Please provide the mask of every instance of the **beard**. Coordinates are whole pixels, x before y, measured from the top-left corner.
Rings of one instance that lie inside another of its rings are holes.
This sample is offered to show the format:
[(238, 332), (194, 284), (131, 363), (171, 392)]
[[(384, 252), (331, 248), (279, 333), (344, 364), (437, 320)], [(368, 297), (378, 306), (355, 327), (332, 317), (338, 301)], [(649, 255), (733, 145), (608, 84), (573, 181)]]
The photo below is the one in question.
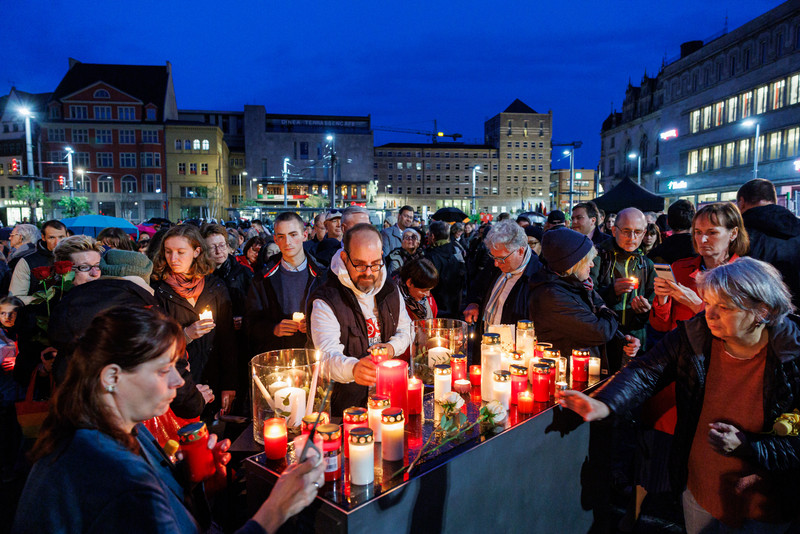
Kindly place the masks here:
[(366, 293), (372, 290), (375, 286), (379, 277), (372, 275), (367, 276), (361, 275), (356, 279), (355, 284), (356, 288), (360, 291)]

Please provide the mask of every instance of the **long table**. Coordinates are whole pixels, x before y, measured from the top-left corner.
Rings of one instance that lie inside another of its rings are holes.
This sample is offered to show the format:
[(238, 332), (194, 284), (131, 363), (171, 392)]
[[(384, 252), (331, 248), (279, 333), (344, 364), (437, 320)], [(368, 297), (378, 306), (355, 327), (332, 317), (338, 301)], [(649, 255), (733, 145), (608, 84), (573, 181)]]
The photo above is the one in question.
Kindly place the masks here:
[[(534, 414), (520, 415), (512, 405), (504, 425), (488, 431), (477, 426), (465, 436), (424, 457), (410, 473), (395, 474), (418, 456), (423, 444), (435, 430), (432, 393), (427, 393), (424, 400), (425, 416), (410, 416), (406, 423), (406, 455), (402, 462), (382, 462), (379, 443), (375, 444), (375, 483), (366, 487), (349, 484), (349, 467), (346, 460), (339, 480), (325, 484), (312, 504), (283, 527), (288, 532), (358, 533), (485, 532), (575, 533), (588, 531), (592, 523), (592, 513), (582, 502), (582, 476), (589, 449), (589, 427), (573, 412), (549, 402), (535, 403)], [(262, 454), (245, 459), (248, 509), (253, 513), (267, 496), (286, 464), (286, 460), (270, 461)], [(465, 395), (468, 421), (476, 421), (480, 408), (480, 387), (474, 387), (470, 395)], [(602, 381), (593, 376), (588, 383), (573, 384), (574, 388), (589, 392)], [(435, 435), (433, 443), (442, 437)]]

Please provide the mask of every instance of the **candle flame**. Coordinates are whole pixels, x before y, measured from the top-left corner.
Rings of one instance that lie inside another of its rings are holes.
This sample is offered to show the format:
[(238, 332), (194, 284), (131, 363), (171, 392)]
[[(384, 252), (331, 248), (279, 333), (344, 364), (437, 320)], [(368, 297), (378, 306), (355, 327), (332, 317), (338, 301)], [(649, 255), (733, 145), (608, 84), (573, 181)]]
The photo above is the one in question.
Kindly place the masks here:
[(315, 356), (316, 361), (319, 362), (320, 358), (320, 354), (319, 351), (316, 351)]

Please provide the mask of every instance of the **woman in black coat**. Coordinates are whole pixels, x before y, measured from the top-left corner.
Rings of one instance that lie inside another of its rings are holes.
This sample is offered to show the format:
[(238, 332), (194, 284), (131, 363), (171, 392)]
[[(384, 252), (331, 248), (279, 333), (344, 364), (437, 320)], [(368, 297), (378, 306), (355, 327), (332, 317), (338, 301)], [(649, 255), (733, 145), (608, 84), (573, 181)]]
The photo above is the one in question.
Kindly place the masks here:
[[(153, 274), (155, 295), (164, 311), (182, 326), (186, 337), (188, 357), (192, 376), (197, 384), (207, 384), (215, 391), (221, 391), (221, 404), (223, 411), (228, 411), (236, 394), (236, 358), (238, 354), (233, 328), (231, 300), (223, 281), (211, 274), (215, 268), (207, 254), (206, 245), (198, 228), (191, 225), (182, 225), (171, 228), (165, 235), (154, 260)], [(200, 313), (211, 311), (213, 319), (200, 319)]]

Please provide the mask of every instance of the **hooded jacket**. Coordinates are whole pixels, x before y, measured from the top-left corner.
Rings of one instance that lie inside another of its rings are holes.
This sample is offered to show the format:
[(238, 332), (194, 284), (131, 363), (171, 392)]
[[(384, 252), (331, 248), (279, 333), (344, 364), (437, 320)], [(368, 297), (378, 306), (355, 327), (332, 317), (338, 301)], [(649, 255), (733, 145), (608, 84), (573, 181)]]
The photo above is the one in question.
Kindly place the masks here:
[[(613, 413), (624, 415), (653, 395), (671, 381), (675, 382), (677, 421), (669, 462), (671, 486), (678, 493), (685, 488), (688, 475), (688, 459), (702, 409), (713, 338), (705, 319), (705, 311), (690, 320), (679, 323), (677, 328), (669, 332), (659, 344), (645, 354), (634, 359), (592, 396), (607, 405)], [(769, 433), (776, 418), (782, 414), (800, 408), (800, 317), (790, 315), (768, 329), (769, 336), (764, 373), (763, 398), (764, 424), (763, 433), (747, 435), (750, 447), (733, 453), (765, 469), (785, 490), (781, 492), (786, 498), (784, 510), (797, 515), (796, 497), (799, 489), (797, 479), (800, 472), (800, 436), (781, 437)]]
[(747, 209), (743, 214), (743, 220), (750, 239), (750, 247), (749, 256), (770, 263), (779, 271), (792, 294), (794, 305), (800, 309), (800, 220), (786, 208), (772, 204)]
[(308, 327), (316, 349), (329, 353), (329, 367), (331, 378), (336, 382), (331, 399), (333, 414), (338, 415), (344, 409), (351, 406), (366, 406), (368, 388), (354, 383), (353, 369), (358, 360), (368, 355), (369, 346), (379, 342), (392, 344), (396, 358), (405, 352), (411, 341), (411, 323), (399, 290), (388, 277), (386, 267), (382, 267), (375, 287), (369, 292), (361, 292), (353, 283), (340, 254), (335, 254), (332, 259), (330, 272), (326, 282), (312, 293), (307, 313)]

